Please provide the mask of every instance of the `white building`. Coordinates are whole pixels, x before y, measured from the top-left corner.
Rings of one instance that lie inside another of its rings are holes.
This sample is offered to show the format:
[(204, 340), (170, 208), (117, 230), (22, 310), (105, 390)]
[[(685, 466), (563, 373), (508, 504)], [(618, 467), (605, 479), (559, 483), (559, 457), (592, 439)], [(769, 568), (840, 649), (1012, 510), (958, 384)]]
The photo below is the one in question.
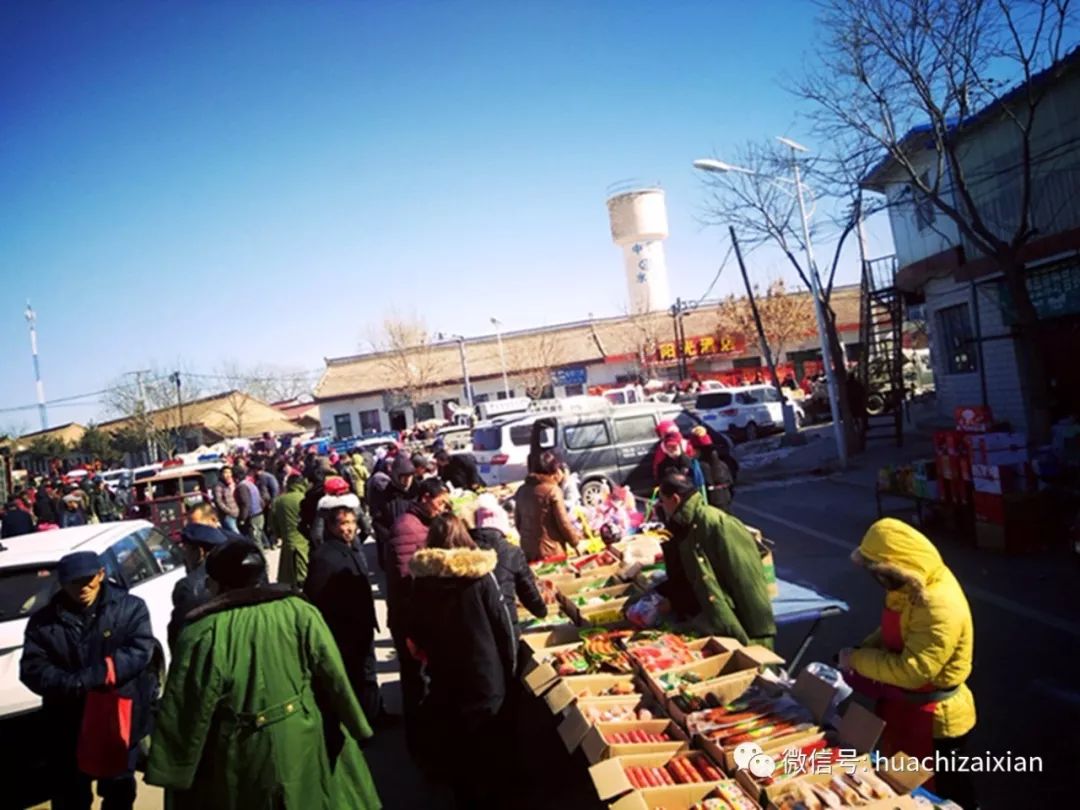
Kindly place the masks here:
[[(1008, 420), (1016, 430), (1026, 430), (1025, 396), (1019, 381), (1019, 352), (1011, 331), (1010, 299), (1000, 272), (951, 221), (914, 189), (904, 169), (887, 158), (862, 181), (865, 188), (886, 194), (896, 253), (896, 285), (903, 291), (924, 300), (940, 416), (950, 418), (957, 406), (988, 404), (997, 420)], [(1038, 109), (1032, 142), (1032, 222), (1038, 233), (1020, 251), (1028, 272), (1027, 286), (1043, 323), (1038, 339), (1050, 371), (1052, 417), (1058, 418), (1080, 404), (1080, 376), (1073, 371), (1080, 348), (1080, 56), (1079, 50), (1033, 81), (1047, 93)], [(1022, 184), (1019, 130), (997, 106), (978, 112), (966, 125), (960, 150), (962, 168), (978, 211), (998, 235), (1008, 239), (1017, 230)], [(923, 177), (933, 181), (938, 155), (926, 130), (914, 130), (905, 137), (906, 152)], [(947, 174), (940, 185), (949, 194), (952, 187)], [(1005, 100), (1014, 99), (1026, 88), (1019, 87)]]

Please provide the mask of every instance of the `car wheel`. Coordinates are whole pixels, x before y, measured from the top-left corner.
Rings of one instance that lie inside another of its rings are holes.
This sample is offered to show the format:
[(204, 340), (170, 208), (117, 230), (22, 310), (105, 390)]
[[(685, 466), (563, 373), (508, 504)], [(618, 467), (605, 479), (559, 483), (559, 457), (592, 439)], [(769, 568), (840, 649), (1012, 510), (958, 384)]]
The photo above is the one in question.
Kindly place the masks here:
[(866, 406), (867, 414), (871, 416), (876, 416), (886, 412), (886, 401), (883, 395), (878, 392), (873, 392), (867, 397)]
[(752, 421), (747, 423), (745, 430), (747, 441), (753, 441), (757, 439), (759, 435), (758, 429), (756, 423)]
[(583, 505), (590, 507), (594, 507), (599, 506), (602, 502), (604, 497), (605, 481), (593, 479), (584, 483), (581, 488), (581, 496)]

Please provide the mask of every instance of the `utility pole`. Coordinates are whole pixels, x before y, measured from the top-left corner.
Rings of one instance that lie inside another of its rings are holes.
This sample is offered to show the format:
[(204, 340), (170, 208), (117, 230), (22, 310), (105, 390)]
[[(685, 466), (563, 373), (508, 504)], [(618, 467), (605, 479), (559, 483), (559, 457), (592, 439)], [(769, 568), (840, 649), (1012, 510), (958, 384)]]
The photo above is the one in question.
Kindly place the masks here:
[(179, 371), (175, 371), (170, 375), (170, 379), (174, 384), (176, 389), (178, 413), (178, 419), (176, 443), (178, 451), (183, 443), (183, 429), (184, 427), (183, 418), (181, 388), (181, 376)]
[(497, 319), (492, 316), (491, 321), (496, 330), (496, 333), (502, 373), (504, 393), (504, 397), (509, 399), (510, 393), (506, 361), (501, 331), (502, 323)]
[(25, 317), (28, 323), (30, 336), (38, 406), (41, 427), (42, 431), (48, 429), (48, 424), (43, 383), (41, 378), (36, 333), (36, 315), (28, 299), (25, 313)]
[(147, 369), (125, 373), (135, 376), (137, 390), (139, 398), (136, 407), (136, 417), (144, 434), (147, 463), (153, 463), (154, 457), (151, 438), (150, 421), (147, 416), (145, 388), (143, 382), (143, 375), (150, 373)]
[(738, 262), (757, 331), (760, 344), (775, 388), (781, 399), (785, 436), (795, 436), (796, 430), (794, 412), (785, 395), (778, 376), (770, 345), (765, 333), (753, 289), (749, 279), (739, 243), (733, 226), (729, 226), (729, 231), (736, 256)]

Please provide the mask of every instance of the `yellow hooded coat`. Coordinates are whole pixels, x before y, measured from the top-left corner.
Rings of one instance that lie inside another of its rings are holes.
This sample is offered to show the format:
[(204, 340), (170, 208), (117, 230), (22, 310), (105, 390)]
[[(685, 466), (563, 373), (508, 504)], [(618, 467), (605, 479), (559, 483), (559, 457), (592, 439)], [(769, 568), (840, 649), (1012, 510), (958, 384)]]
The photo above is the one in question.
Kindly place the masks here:
[(933, 737), (938, 738), (960, 737), (970, 731), (976, 723), (974, 698), (965, 683), (972, 670), (974, 633), (971, 612), (962, 588), (932, 543), (915, 529), (899, 520), (888, 518), (873, 523), (852, 557), (855, 562), (873, 572), (891, 574), (906, 583), (902, 588), (886, 592), (886, 607), (900, 613), (904, 648), (898, 653), (883, 648), (880, 630), (874, 632), (851, 656), (851, 667), (861, 676), (904, 689), (917, 690), (930, 684), (938, 691), (958, 687), (956, 692), (938, 704), (934, 716)]

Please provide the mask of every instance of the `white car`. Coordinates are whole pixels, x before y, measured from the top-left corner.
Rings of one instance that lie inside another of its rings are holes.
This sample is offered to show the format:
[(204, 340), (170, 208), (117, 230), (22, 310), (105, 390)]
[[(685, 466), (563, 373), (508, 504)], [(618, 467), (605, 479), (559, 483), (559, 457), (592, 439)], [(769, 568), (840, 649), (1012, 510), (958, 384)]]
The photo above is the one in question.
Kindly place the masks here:
[[(743, 435), (750, 442), (764, 433), (776, 429), (783, 429), (783, 399), (773, 386), (765, 384), (756, 384), (700, 393), (694, 405), (704, 422), (715, 431)], [(797, 425), (801, 427), (805, 421), (805, 414), (797, 403), (791, 402), (795, 415)]]
[(480, 476), (487, 485), (499, 485), (522, 481), (526, 478), (528, 456), (530, 449), (532, 426), (539, 416), (534, 415), (484, 422), (477, 425), (472, 431), (472, 451), (477, 463)]
[(25, 687), (18, 678), (25, 630), (31, 613), (44, 606), (58, 589), (56, 567), (62, 557), (73, 551), (94, 551), (100, 555), (109, 578), (118, 581), (147, 603), (154, 634), (168, 660), (167, 627), (172, 611), (172, 592), (175, 585), (186, 573), (180, 549), (159, 530), (147, 521), (134, 520), (105, 523), (29, 534), (3, 540), (0, 552), (0, 720), (5, 721), (40, 708), (40, 698)]

